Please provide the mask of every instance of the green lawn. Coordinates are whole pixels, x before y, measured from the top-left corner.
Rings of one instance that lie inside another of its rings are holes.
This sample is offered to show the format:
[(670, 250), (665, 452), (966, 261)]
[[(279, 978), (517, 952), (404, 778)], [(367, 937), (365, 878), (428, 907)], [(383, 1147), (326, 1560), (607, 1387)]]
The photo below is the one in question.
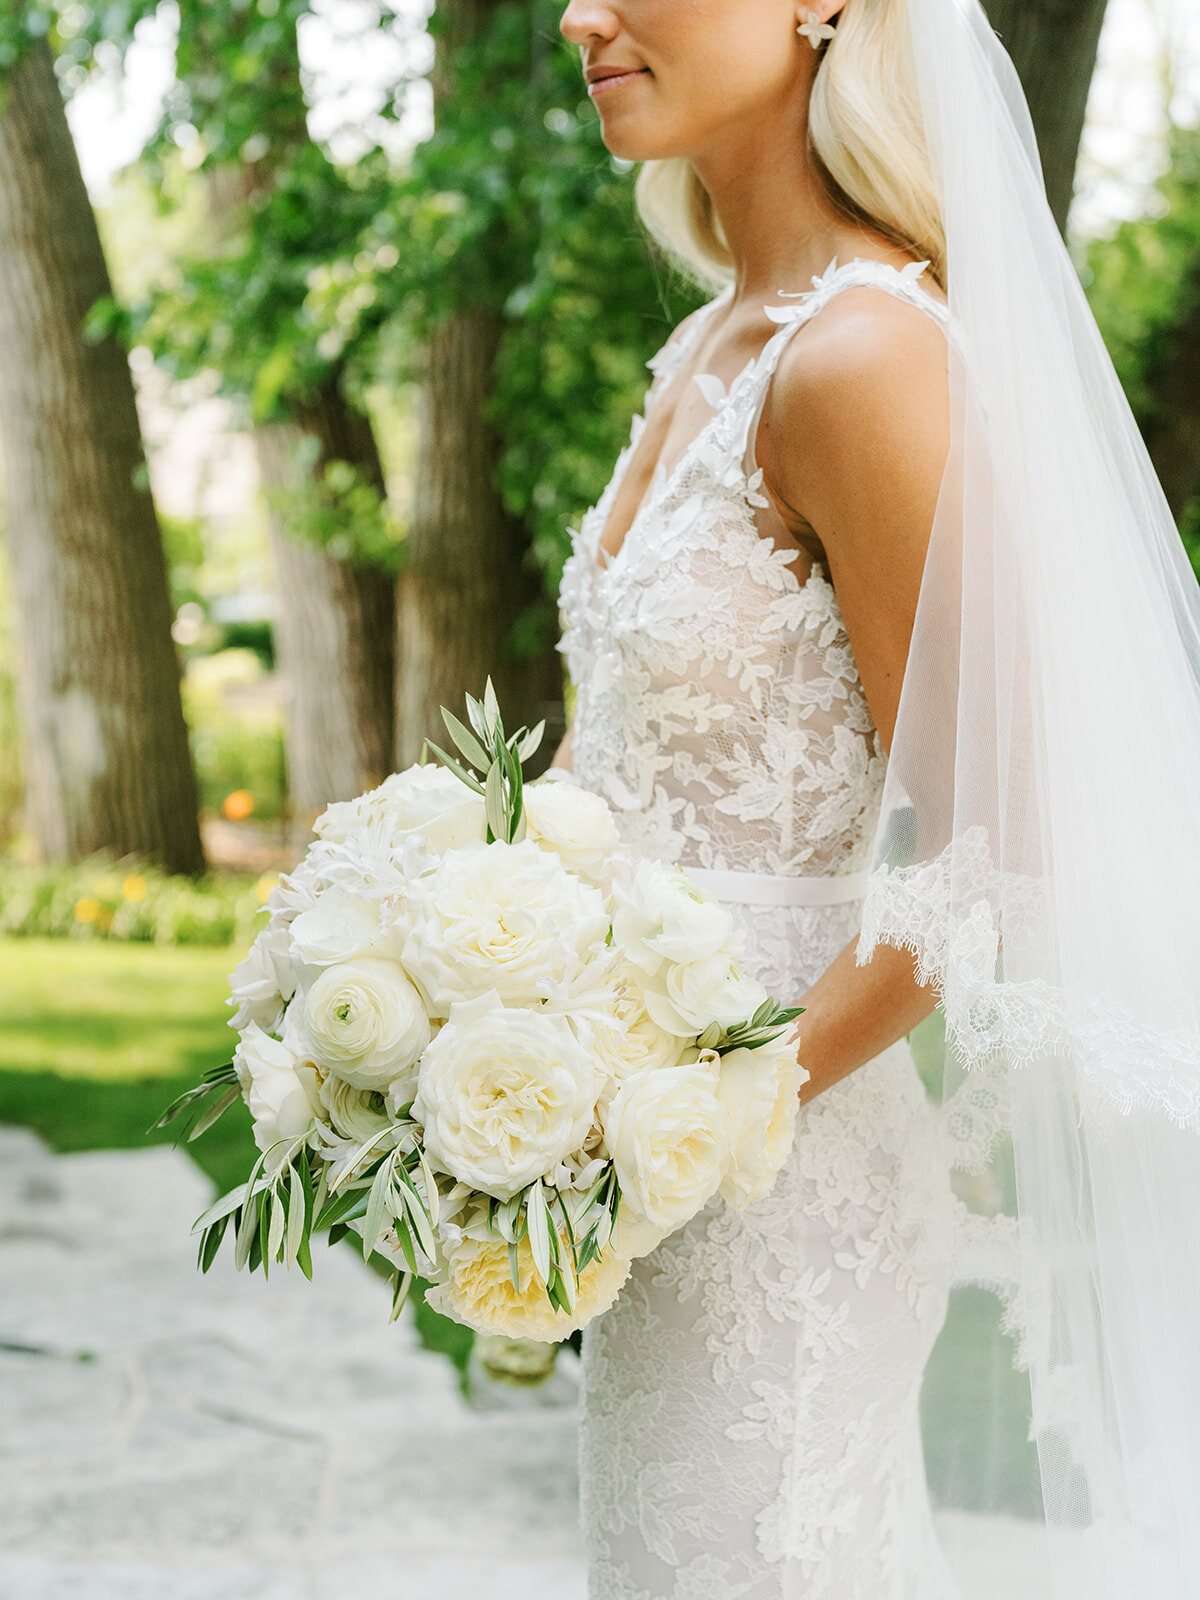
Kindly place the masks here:
[[(227, 1025), (228, 976), (240, 953), (226, 949), (166, 948), (118, 942), (10, 939), (0, 944), (0, 1121), (30, 1126), (55, 1149), (136, 1148), (147, 1143), (146, 1130), (169, 1101), (208, 1068), (229, 1060), (236, 1037)], [(254, 1154), (248, 1116), (237, 1106), (187, 1150), (222, 1189), (239, 1182)], [(171, 1142), (174, 1132), (151, 1135), (152, 1142)]]

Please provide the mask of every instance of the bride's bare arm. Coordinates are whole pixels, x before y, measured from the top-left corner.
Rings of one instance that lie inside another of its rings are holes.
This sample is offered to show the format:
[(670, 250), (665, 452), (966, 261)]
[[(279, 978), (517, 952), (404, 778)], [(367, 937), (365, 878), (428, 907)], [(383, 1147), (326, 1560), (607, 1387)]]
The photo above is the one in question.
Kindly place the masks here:
[[(815, 532), (821, 542), (867, 700), (885, 748), (890, 748), (928, 542), (949, 443), (947, 352), (944, 334), (931, 317), (889, 295), (847, 289), (788, 344), (772, 384), (760, 432), (759, 459), (773, 494)], [(918, 986), (909, 954), (881, 945), (867, 967), (856, 966), (853, 940), (799, 1002), (807, 1007), (795, 1030), (799, 1054), (811, 1077), (800, 1098), (807, 1101), (913, 1029), (935, 1006), (933, 990)]]

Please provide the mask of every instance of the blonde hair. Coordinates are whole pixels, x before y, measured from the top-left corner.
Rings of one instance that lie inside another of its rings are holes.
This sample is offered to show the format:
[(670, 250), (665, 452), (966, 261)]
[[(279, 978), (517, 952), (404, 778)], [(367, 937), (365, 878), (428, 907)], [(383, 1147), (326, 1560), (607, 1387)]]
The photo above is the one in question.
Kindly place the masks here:
[[(875, 229), (898, 246), (930, 261), (932, 274), (945, 290), (945, 237), (921, 118), (917, 81), (911, 51), (906, 0), (847, 0), (834, 19), (835, 35), (824, 44), (813, 83), (808, 111), (808, 149), (832, 207), (843, 217)], [(688, 159), (679, 157), (643, 163), (635, 183), (635, 204), (644, 227), (682, 271), (708, 289), (719, 289), (734, 278), (734, 261), (706, 191)]]

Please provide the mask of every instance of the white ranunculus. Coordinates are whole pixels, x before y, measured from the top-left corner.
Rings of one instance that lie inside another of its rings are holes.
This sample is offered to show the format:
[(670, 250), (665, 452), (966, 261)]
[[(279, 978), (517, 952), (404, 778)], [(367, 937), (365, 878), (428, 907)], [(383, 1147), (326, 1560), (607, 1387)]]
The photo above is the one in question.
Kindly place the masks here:
[(318, 894), (311, 908), (299, 914), (290, 925), (292, 947), (299, 960), (310, 965), (323, 967), (346, 961), (371, 950), (381, 935), (379, 898), (364, 897), (339, 887), (331, 887)]
[(617, 1170), (622, 1193), (633, 1214), (666, 1233), (685, 1222), (710, 1199), (723, 1179), (729, 1158), (725, 1114), (716, 1094), (716, 1072), (711, 1052), (702, 1052), (698, 1061), (644, 1071), (624, 1081), (605, 1117), (605, 1144)]
[(540, 779), (524, 787), (523, 800), (528, 836), (543, 848), (553, 851), (568, 868), (590, 875), (603, 866), (609, 855), (618, 848), (620, 842), (616, 823), (607, 803), (600, 796), (571, 784)]
[(230, 976), (231, 990), (230, 1004), (236, 1007), (229, 1025), (240, 1032), (252, 1022), (268, 1033), (275, 1031), (285, 1002), (291, 998), (296, 988), (297, 974), (289, 953), (290, 939), (287, 927), (274, 921), (257, 935), (249, 951)]
[(699, 1034), (713, 1020), (725, 1026), (749, 1020), (769, 994), (759, 982), (743, 973), (736, 959), (723, 952), (698, 960), (682, 963), (668, 963), (644, 984), (645, 1005), (649, 1014), (660, 1027), (681, 1034)]
[(731, 1150), (731, 1163), (719, 1190), (730, 1205), (739, 1210), (769, 1194), (793, 1143), (800, 1088), (810, 1075), (797, 1061), (794, 1045), (785, 1044), (786, 1034), (778, 1040), (752, 1050), (741, 1048), (723, 1054), (716, 1092), (726, 1114)]
[(457, 1179), (504, 1200), (550, 1170), (581, 1144), (590, 1126), (596, 1095), (595, 1061), (561, 1016), (503, 1007), (495, 992), (456, 1006), (422, 1059), (413, 1116), (424, 1125), (424, 1147), (434, 1165)]
[[(317, 1107), (315, 1101), (315, 1074), (305, 1067), (299, 1070), (291, 1051), (251, 1022), (245, 1030), (234, 1055), (234, 1064), (240, 1086), (253, 1120), (253, 1135), (258, 1148), (265, 1153), (281, 1140), (288, 1141), (298, 1138), (311, 1127)], [(267, 1170), (275, 1171), (287, 1150), (284, 1144), (267, 1159)]]
[(613, 926), (614, 940), (630, 961), (649, 976), (657, 974), (665, 962), (691, 962), (710, 957), (727, 949), (736, 953), (737, 946), (732, 919), (727, 909), (692, 885), (678, 868), (654, 861), (642, 861), (627, 882), (613, 884), (615, 908)]
[(432, 1015), (447, 1016), (452, 1005), (495, 989), (506, 1004), (534, 1003), (542, 997), (545, 982), (568, 983), (603, 944), (609, 926), (601, 894), (569, 873), (558, 860), (528, 839), (512, 845), (499, 842), (453, 852), (443, 857), (434, 871), (414, 884), (403, 917), (406, 933), (402, 953), (404, 967), (426, 996)]
[(369, 956), (327, 968), (311, 986), (305, 1001), (304, 1027), (316, 1061), (357, 1088), (380, 1091), (413, 1069), (431, 1037), (431, 1026), (420, 995), (396, 962)]
[(384, 1108), (383, 1101), (378, 1092), (358, 1089), (333, 1073), (329, 1073), (321, 1084), (318, 1093), (319, 1099), (335, 1132), (357, 1144), (364, 1143), (382, 1131), (392, 1120)]
[[(586, 1268), (575, 1286), (575, 1310), (570, 1315), (552, 1307), (533, 1264), (527, 1238), (518, 1247), (519, 1292), (513, 1285), (507, 1243), (465, 1236), (445, 1253), (445, 1282), (427, 1289), (425, 1299), (432, 1308), (480, 1332), (556, 1343), (610, 1307), (631, 1270), (629, 1257), (610, 1248)], [(569, 1262), (569, 1247), (563, 1240), (563, 1263)]]
[(351, 800), (330, 805), (314, 824), (314, 831), (325, 841), (342, 842), (369, 828), (395, 848), (409, 835), (419, 834), (430, 849), (439, 852), (485, 838), (486, 820), (483, 799), (441, 764), (414, 765), (385, 779), (380, 786)]

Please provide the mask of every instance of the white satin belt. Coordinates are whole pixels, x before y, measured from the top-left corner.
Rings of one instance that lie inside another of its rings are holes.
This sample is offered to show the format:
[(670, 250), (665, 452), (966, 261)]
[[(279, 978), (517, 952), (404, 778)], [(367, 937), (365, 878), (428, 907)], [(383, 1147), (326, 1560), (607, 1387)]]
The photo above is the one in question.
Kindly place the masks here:
[(822, 907), (862, 900), (866, 893), (870, 873), (866, 870), (842, 875), (786, 876), (694, 867), (680, 864), (687, 877), (699, 888), (726, 903), (782, 907)]

